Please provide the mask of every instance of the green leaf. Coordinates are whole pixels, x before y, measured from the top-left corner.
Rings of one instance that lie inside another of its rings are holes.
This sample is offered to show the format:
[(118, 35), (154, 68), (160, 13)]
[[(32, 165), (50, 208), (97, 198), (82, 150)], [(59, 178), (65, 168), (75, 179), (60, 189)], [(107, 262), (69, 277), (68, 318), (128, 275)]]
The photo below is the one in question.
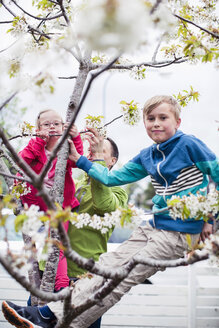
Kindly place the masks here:
[(17, 232), (22, 228), (23, 224), (28, 218), (26, 214), (22, 214), (17, 216), (16, 217), (14, 221), (15, 231)]

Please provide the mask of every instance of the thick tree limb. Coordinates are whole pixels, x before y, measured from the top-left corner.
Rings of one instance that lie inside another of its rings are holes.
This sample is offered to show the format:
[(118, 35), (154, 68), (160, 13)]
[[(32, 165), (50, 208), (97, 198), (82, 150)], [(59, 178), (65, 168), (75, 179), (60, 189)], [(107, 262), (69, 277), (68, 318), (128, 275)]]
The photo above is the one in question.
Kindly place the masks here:
[(20, 274), (18, 270), (16, 270), (13, 266), (13, 262), (9, 261), (9, 256), (7, 256), (7, 260), (1, 253), (0, 256), (0, 262), (2, 265), (13, 278), (23, 287), (32, 294), (47, 302), (62, 300), (64, 299), (71, 293), (69, 288), (66, 288), (60, 292), (55, 294), (53, 293), (43, 292), (41, 291), (30, 283), (26, 278)]

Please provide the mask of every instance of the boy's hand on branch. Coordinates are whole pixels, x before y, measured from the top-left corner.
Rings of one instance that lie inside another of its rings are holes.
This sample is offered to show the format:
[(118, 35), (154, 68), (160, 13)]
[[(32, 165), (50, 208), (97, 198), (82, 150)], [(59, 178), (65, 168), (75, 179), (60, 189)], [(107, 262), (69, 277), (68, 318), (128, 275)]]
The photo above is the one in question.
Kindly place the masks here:
[(87, 139), (90, 145), (88, 159), (90, 160), (103, 159), (103, 149), (104, 137), (99, 135), (97, 129), (91, 128), (89, 128), (87, 133), (86, 134), (86, 141)]
[(203, 243), (207, 237), (209, 240), (210, 235), (213, 233), (213, 225), (207, 222), (205, 222), (201, 233), (200, 235), (200, 239)]
[[(73, 124), (71, 128), (70, 127), (69, 135), (73, 138), (77, 137), (79, 133), (78, 128), (77, 129), (76, 125)], [(68, 129), (66, 128), (70, 125), (67, 123), (64, 124), (64, 129)]]
[(74, 142), (70, 139), (68, 139), (69, 145), (70, 146), (69, 153), (69, 159), (76, 163), (77, 161), (81, 156), (77, 151), (75, 147)]

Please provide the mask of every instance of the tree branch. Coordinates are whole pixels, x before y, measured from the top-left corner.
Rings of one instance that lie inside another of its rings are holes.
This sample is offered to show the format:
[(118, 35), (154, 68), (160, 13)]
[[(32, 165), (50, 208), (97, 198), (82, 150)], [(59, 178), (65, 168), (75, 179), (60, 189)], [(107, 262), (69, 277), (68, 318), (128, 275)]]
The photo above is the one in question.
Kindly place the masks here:
[(27, 15), (37, 20), (45, 21), (50, 20), (52, 20), (63, 16), (63, 14), (58, 14), (52, 17), (46, 18), (48, 17), (38, 17), (31, 14), (26, 11), (19, 5), (18, 5), (16, 1), (12, 0), (11, 0), (19, 9)]
[[(146, 67), (160, 68), (172, 65), (173, 64), (179, 64), (187, 61), (187, 59), (182, 57), (178, 57), (180, 58), (176, 58), (170, 61), (151, 62), (144, 62), (135, 64), (123, 65), (118, 64), (114, 65), (113, 65), (109, 68), (112, 69), (117, 70), (115, 69), (122, 70), (120, 69), (126, 70), (130, 70), (135, 67), (148, 66)], [(92, 69), (96, 69), (101, 67), (104, 65), (102, 64), (98, 65), (96, 64), (94, 65), (93, 63), (92, 68)]]
[(22, 158), (18, 156), (16, 152), (7, 139), (2, 129), (0, 129), (0, 136), (7, 149), (9, 150), (11, 154), (13, 159), (24, 172), (27, 176), (31, 178), (31, 184), (40, 191), (39, 192), (39, 193), (44, 200), (48, 207), (48, 208), (52, 209), (56, 209), (55, 205), (54, 204), (49, 196), (47, 191), (44, 187), (40, 178), (27, 164)]
[(5, 4), (3, 0), (0, 0), (0, 2), (7, 11), (14, 17), (18, 16), (12, 12), (11, 9), (8, 8)]
[(0, 105), (0, 112), (5, 106), (6, 105), (16, 96), (17, 92), (14, 92), (13, 94)]
[(70, 24), (70, 22), (66, 13), (65, 9), (63, 5), (63, 0), (57, 0), (58, 3), (61, 9), (62, 13), (63, 16), (65, 20), (68, 25)]
[(205, 32), (214, 37), (218, 39), (219, 39), (219, 34), (217, 34), (206, 29), (187, 19), (184, 18), (176, 14), (174, 14), (175, 17), (194, 26)]
[(13, 168), (18, 172), (19, 172), (21, 176), (24, 176), (24, 173), (17, 165), (7, 153), (3, 147), (0, 147), (0, 154), (2, 154), (2, 157), (5, 157)]
[(19, 271), (13, 268), (13, 261), (9, 261), (10, 255), (7, 256), (7, 259), (2, 256), (2, 254), (0, 254), (0, 262), (2, 265), (13, 278), (23, 287), (32, 294), (47, 302), (62, 300), (63, 300), (70, 295), (71, 291), (70, 292), (70, 288), (66, 288), (58, 293), (50, 293), (41, 291), (30, 283), (24, 276), (20, 275)]
[(14, 175), (6, 173), (7, 172), (0, 171), (0, 175), (5, 176), (3, 177), (8, 177), (10, 179), (22, 181), (27, 182), (31, 184), (32, 182), (30, 179), (21, 177), (19, 176)]

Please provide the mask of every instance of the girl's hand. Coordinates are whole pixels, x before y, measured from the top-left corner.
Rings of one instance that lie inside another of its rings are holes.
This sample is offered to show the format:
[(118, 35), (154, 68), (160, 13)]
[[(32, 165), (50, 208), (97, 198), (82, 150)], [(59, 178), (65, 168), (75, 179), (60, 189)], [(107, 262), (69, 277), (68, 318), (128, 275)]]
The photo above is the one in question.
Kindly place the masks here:
[(36, 133), (37, 137), (38, 137), (46, 141), (47, 143), (50, 137), (49, 132), (50, 131), (43, 130), (36, 130)]
[[(70, 127), (69, 135), (73, 138), (77, 137), (79, 133), (77, 128), (76, 125), (73, 124), (71, 128)], [(66, 123), (64, 125), (64, 129), (66, 129), (69, 125), (70, 124)]]
[(69, 153), (69, 159), (76, 163), (77, 161), (81, 156), (77, 151), (73, 142), (71, 139), (68, 139), (69, 145), (70, 146)]

